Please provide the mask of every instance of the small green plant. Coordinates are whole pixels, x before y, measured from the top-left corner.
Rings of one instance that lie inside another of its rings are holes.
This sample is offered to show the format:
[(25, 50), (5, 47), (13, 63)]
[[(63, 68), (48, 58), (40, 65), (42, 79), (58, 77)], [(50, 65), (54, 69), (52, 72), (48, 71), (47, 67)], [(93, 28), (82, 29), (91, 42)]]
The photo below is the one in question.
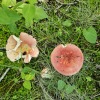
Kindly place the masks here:
[(9, 28), (11, 32), (18, 32), (15, 22), (18, 22), (16, 21), (20, 20), (21, 17), (20, 16), (16, 11), (10, 9), (5, 6), (4, 5), (1, 9), (0, 7), (0, 24), (4, 25), (8, 25)]
[(87, 81), (92, 81), (92, 78), (89, 76), (86, 77)]
[(16, 0), (2, 0), (2, 5), (9, 7), (15, 6), (16, 4)]
[(9, 28), (11, 32), (18, 33), (18, 30), (15, 23), (16, 22), (22, 18), (26, 19), (25, 20), (25, 24), (26, 28), (32, 27), (33, 26), (33, 22), (37, 22), (45, 18), (48, 18), (48, 16), (43, 9), (44, 8), (39, 7), (36, 5), (37, 1), (38, 0), (27, 0), (27, 2), (21, 2), (23, 1), (18, 2), (15, 0), (2, 0), (2, 7), (0, 9), (0, 24), (4, 25), (8, 25)]
[(64, 26), (69, 27), (73, 24), (72, 23), (70, 19), (69, 21), (68, 19), (62, 23)]
[(58, 90), (63, 90), (65, 88), (66, 84), (63, 80), (58, 80)]
[(3, 52), (0, 52), (0, 57), (3, 56)]
[(96, 43), (97, 37), (97, 33), (94, 27), (91, 26), (87, 29), (83, 29), (83, 34), (86, 40), (91, 43)]
[[(24, 4), (20, 10), (23, 10), (19, 13), (23, 13), (22, 14), (25, 19), (25, 24), (27, 28), (31, 26), (32, 28), (33, 22), (34, 19), (34, 22), (38, 22), (38, 21), (48, 17), (44, 10), (42, 10), (44, 9), (35, 5), (37, 2), (37, 0), (28, 0), (29, 2), (29, 4), (25, 3)], [(21, 5), (20, 4), (20, 6), (21, 6)]]
[(26, 89), (30, 90), (31, 88), (31, 82), (30, 81), (35, 79), (35, 72), (32, 68), (28, 67), (24, 67), (21, 71), (21, 78), (24, 80), (23, 85)]
[(63, 80), (58, 80), (58, 89), (59, 91), (63, 91), (67, 93), (68, 94), (72, 93), (74, 91), (75, 87), (75, 85), (66, 84)]
[(71, 85), (70, 84), (66, 85), (66, 86), (65, 90), (66, 88), (66, 93), (69, 94), (73, 92), (75, 88), (75, 85)]

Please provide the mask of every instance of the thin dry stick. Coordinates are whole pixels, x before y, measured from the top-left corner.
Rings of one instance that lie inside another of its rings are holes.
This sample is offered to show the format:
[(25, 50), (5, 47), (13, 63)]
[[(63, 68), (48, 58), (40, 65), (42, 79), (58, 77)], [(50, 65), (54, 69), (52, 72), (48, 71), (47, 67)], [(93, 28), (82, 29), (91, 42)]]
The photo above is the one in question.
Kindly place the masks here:
[(1, 47), (0, 50), (5, 51), (6, 50), (5, 47)]
[(0, 78), (0, 83), (2, 81), (10, 69), (11, 68), (7, 68), (5, 72), (4, 72)]
[(46, 100), (54, 100), (48, 93), (45, 89), (42, 83), (41, 82), (40, 80), (39, 83), (39, 84), (41, 88), (42, 89)]
[(62, 5), (69, 5), (67, 6), (76, 4), (80, 1), (78, 0), (77, 0), (71, 3), (63, 3), (59, 1), (61, 0), (56, 0), (56, 2)]
[(97, 97), (98, 96), (100, 96), (100, 92), (99, 94), (97, 94), (91, 97), (91, 99), (93, 99)]
[(68, 7), (66, 10), (67, 11), (71, 5), (74, 5), (78, 3), (79, 1), (80, 0), (73, 1), (75, 2), (67, 3), (63, 3), (58, 0), (55, 1), (61, 5), (57, 7), (56, 10), (60, 9), (63, 5), (69, 6)]

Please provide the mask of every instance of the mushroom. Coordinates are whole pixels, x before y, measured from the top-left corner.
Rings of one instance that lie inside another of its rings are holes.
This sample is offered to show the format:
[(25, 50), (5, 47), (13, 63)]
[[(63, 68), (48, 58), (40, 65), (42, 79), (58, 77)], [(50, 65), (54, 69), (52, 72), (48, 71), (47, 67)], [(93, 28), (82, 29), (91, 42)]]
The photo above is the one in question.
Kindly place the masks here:
[(21, 32), (20, 34), (20, 38), (15, 37), (17, 36), (12, 35), (9, 37), (7, 43), (6, 48), (7, 56), (11, 61), (15, 61), (21, 58), (24, 58), (24, 62), (27, 63), (29, 63), (32, 57), (37, 57), (39, 53), (39, 51), (37, 47), (36, 46), (37, 42), (35, 38), (34, 38), (30, 35), (26, 34), (28, 33)]
[(52, 75), (49, 68), (45, 68), (40, 72), (42, 73), (40, 73), (42, 78), (47, 78), (49, 79), (53, 76)]
[(65, 45), (61, 44), (56, 47), (54, 49), (51, 54), (51, 62), (54, 68), (61, 74), (66, 76), (70, 76), (75, 74), (80, 71), (80, 70), (82, 67), (84, 58), (83, 55), (82, 51), (75, 45), (73, 44), (68, 44), (64, 46)]

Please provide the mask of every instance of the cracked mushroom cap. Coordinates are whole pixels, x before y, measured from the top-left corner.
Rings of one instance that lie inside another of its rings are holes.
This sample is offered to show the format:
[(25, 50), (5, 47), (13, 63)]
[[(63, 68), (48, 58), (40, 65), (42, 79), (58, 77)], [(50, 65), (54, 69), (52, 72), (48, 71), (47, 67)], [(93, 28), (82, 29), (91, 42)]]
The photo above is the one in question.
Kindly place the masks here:
[(6, 46), (6, 52), (7, 56), (10, 60), (14, 62), (15, 61), (21, 58), (21, 53), (20, 55), (17, 51), (16, 53), (16, 50), (19, 46), (21, 43), (20, 39), (15, 36), (16, 35), (12, 35), (8, 38)]
[(51, 62), (54, 68), (61, 74), (66, 76), (70, 76), (75, 74), (80, 71), (80, 70), (82, 67), (84, 58), (83, 55), (82, 51), (75, 45), (73, 44), (68, 44), (64, 46), (65, 45), (61, 44), (56, 47), (54, 49), (51, 54)]
[[(23, 52), (26, 52), (26, 56), (23, 58), (25, 58), (24, 61), (25, 63), (29, 63), (32, 57), (37, 57), (39, 55), (39, 51), (37, 47), (36, 46), (37, 42), (35, 38), (34, 38), (30, 35), (26, 33), (22, 32), (20, 34), (20, 38), (22, 42), (22, 44), (25, 44), (22, 46)], [(25, 46), (24, 47), (24, 45), (25, 45)]]
[(14, 50), (15, 49), (16, 50), (19, 46), (21, 43), (20, 39), (15, 36), (16, 35), (12, 35), (8, 38), (7, 42), (6, 47), (7, 52), (9, 50)]
[(39, 55), (39, 51), (37, 47), (36, 46), (37, 42), (35, 38), (34, 38), (30, 35), (26, 34), (28, 33), (21, 32), (20, 34), (20, 38), (18, 38), (14, 35), (12, 35), (8, 38), (6, 48), (7, 57), (12, 61), (14, 62), (15, 61), (21, 58), (24, 58), (24, 62), (27, 63), (29, 63), (32, 57), (37, 57)]
[(17, 52), (13, 50), (11, 51), (6, 51), (7, 55), (7, 56), (10, 60), (11, 61), (13, 62), (20, 59), (21, 57), (21, 53), (17, 53)]

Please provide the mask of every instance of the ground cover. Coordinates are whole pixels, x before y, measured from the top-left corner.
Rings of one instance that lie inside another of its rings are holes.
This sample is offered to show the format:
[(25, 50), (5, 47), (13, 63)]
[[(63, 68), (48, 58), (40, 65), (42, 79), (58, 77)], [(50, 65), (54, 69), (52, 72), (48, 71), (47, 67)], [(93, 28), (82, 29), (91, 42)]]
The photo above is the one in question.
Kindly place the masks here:
[[(13, 17), (9, 16), (13, 13), (9, 12), (11, 13), (7, 18), (6, 16), (4, 21), (2, 21), (4, 17), (4, 15), (2, 18), (1, 13), (3, 10), (0, 9), (0, 17), (1, 17), (0, 22), (0, 78), (6, 70), (7, 68), (11, 68), (10, 69), (6, 75), (0, 83), (0, 99), (3, 100), (58, 100), (99, 100), (100, 98), (100, 34), (99, 36), (100, 30), (99, 31), (100, 25), (100, 1), (98, 0), (48, 0), (50, 1), (46, 3), (40, 2), (35, 3), (36, 7), (42, 7), (43, 9), (37, 18), (29, 17), (31, 14), (28, 17), (27, 13), (26, 15), (19, 12), (19, 8), (16, 7), (20, 5), (20, 4), (15, 7), (15, 5), (10, 5), (12, 6), (7, 8), (12, 9), (17, 12), (15, 13), (19, 14), (20, 18), (15, 16), (12, 22), (13, 24), (9, 23), (12, 21), (8, 21), (6, 20)], [(84, 61), (83, 66), (79, 73), (76, 74), (71, 76), (64, 76), (58, 73), (53, 67), (50, 60), (50, 55), (54, 48), (59, 44), (68, 44), (66, 43), (71, 43), (77, 45), (82, 51), (84, 55)], [(11, 62), (7, 57), (5, 49), (6, 44), (8, 39), (10, 35), (15, 35), (19, 38), (20, 32), (25, 32), (31, 35), (36, 38), (37, 42), (37, 46), (39, 50), (39, 56), (36, 58), (32, 58), (32, 59), (29, 64), (28, 62), (27, 64), (23, 62), (23, 58), (15, 62)], [(32, 72), (29, 70), (32, 70), (35, 74), (35, 76), (31, 79), (28, 78), (29, 82), (31, 82), (23, 86), (25, 79), (22, 74), (22, 70), (24, 70), (28, 75)], [(49, 75), (51, 75), (51, 77), (46, 79), (41, 77), (40, 72), (41, 72), (43, 68), (49, 68)], [(31, 22), (31, 18), (34, 20), (32, 24)], [(21, 1), (22, 0), (18, 0), (17, 3)], [(31, 3), (27, 1), (26, 3)], [(2, 2), (1, 4), (1, 9), (2, 7)], [(89, 33), (89, 36), (86, 35)], [(30, 83), (31, 85), (31, 90), (30, 87)], [(97, 39), (96, 37), (97, 34)]]

